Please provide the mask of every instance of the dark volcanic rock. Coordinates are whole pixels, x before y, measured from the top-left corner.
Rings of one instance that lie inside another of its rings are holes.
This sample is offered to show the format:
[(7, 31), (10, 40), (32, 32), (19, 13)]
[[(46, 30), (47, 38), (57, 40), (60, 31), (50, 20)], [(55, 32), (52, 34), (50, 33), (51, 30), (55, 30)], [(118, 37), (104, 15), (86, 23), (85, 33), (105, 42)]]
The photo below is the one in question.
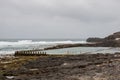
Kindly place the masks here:
[(85, 41), (90, 42), (85, 44), (79, 44), (81, 43), (77, 44), (63, 44), (50, 47), (44, 48), (44, 50), (58, 49), (64, 48), (77, 47), (120, 47), (120, 32), (117, 32), (107, 37), (103, 38), (89, 38)]
[(75, 44), (62, 44), (50, 47), (44, 48), (44, 50), (58, 49), (64, 48), (77, 47), (120, 47), (120, 32), (117, 32), (107, 37), (103, 38), (88, 38), (86, 41), (89, 43), (79, 44), (81, 43)]
[(5, 77), (4, 76), (0, 74), (0, 80), (5, 80)]
[(120, 47), (120, 41), (112, 40), (107, 40), (103, 41), (101, 44), (100, 42), (100, 46), (107, 47)]
[[(32, 61), (30, 61), (25, 64), (20, 68), (18, 70), (12, 71), (13, 74), (17, 74), (16, 75), (14, 79), (15, 80), (119, 80), (120, 78), (120, 62), (119, 57), (115, 57), (120, 55), (118, 54), (120, 53), (115, 53), (117, 54), (85, 54), (77, 55), (59, 56), (52, 56), (40, 57), (39, 59)], [(10, 73), (9, 71), (8, 73)]]
[(108, 36), (103, 39), (107, 40), (115, 40), (116, 38), (120, 38), (120, 32), (115, 32), (117, 33), (113, 33), (113, 34)]
[(120, 47), (120, 32), (115, 32), (117, 33), (113, 33), (113, 34), (106, 37), (102, 39), (103, 38), (89, 38), (88, 37), (87, 42), (96, 42), (97, 47), (98, 46), (107, 47)]
[(90, 42), (102, 42), (103, 40), (103, 38), (89, 38), (85, 41)]
[(94, 47), (92, 46), (96, 47), (98, 45), (95, 43), (88, 43), (84, 44), (63, 44), (50, 47), (44, 48), (44, 50), (48, 50), (57, 49), (65, 48), (76, 47)]

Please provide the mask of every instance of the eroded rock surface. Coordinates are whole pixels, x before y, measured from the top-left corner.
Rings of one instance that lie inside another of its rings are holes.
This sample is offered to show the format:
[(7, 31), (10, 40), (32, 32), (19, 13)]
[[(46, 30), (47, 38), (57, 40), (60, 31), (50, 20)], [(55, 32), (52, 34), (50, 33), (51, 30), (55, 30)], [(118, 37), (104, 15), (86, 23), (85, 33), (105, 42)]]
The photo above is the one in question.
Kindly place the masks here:
[(115, 32), (117, 33), (114, 33), (104, 38), (89, 38), (88, 37), (87, 42), (96, 42), (97, 47), (98, 46), (107, 47), (120, 47), (120, 32)]
[[(5, 75), (9, 76), (10, 73), (11, 75), (15, 77), (11, 80), (120, 80), (120, 53), (115, 53), (117, 54), (86, 54), (76, 55), (58, 56), (49, 56), (41, 57), (38, 59), (33, 61), (29, 61), (17, 70), (9, 71), (4, 74)], [(6, 79), (4, 80), (8, 80), (10, 79)], [(2, 77), (3, 79), (3, 76)]]

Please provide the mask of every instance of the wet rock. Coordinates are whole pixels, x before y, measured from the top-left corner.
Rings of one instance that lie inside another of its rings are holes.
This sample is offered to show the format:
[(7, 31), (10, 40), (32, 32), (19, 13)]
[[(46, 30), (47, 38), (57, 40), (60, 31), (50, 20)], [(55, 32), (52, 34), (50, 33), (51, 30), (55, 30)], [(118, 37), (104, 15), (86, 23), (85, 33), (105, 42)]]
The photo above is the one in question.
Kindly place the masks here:
[[(39, 59), (32, 61), (30, 61), (23, 65), (17, 70), (15, 70), (11, 72), (5, 72), (7, 73), (11, 73), (16, 74), (16, 77), (15, 75), (14, 80), (47, 80), (114, 80), (116, 76), (116, 80), (119, 80), (120, 68), (120, 63), (119, 58), (116, 58), (115, 55), (117, 54), (82, 54), (80, 55), (71, 55), (59, 57), (57, 56), (52, 56), (40, 57)], [(111, 76), (112, 74), (112, 78)]]
[(102, 42), (103, 40), (103, 38), (89, 38), (85, 41), (90, 42)]
[[(96, 44), (96, 46), (109, 47), (120, 47), (120, 32), (115, 32), (117, 33), (113, 33), (113, 34), (108, 36), (104, 38), (89, 38), (88, 37), (87, 42), (95, 42)], [(94, 44), (93, 46), (95, 46)]]
[(5, 76), (4, 76), (0, 74), (0, 80), (5, 80)]

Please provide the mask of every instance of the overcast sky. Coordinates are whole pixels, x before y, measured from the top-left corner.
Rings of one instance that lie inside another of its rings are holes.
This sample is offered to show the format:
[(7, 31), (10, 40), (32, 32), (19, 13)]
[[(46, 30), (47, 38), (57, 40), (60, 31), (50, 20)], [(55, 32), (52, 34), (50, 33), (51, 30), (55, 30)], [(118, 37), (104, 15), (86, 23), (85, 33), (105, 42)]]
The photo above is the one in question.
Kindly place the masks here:
[(79, 38), (96, 37), (104, 37), (108, 35), (117, 31), (120, 31), (120, 0), (0, 0), (0, 38)]

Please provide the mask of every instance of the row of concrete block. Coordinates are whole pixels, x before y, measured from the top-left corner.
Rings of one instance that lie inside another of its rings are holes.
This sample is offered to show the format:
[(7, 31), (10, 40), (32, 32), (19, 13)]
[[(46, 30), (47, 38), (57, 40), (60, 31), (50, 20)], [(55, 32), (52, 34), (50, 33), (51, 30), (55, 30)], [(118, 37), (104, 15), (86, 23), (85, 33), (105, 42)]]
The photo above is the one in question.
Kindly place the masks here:
[(31, 50), (27, 50), (25, 51), (17, 51), (15, 52), (15, 56), (43, 56), (47, 55), (46, 52), (42, 51)]

